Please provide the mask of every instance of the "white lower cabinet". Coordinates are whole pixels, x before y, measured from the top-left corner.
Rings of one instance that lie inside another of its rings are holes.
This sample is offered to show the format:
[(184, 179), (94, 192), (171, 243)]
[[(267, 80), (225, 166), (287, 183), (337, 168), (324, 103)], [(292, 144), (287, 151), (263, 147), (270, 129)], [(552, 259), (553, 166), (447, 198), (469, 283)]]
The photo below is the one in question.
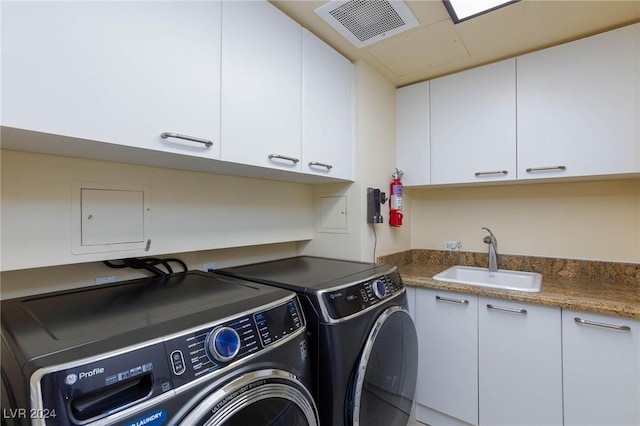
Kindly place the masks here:
[(565, 310), (562, 315), (563, 351), (564, 409), (565, 425), (577, 426), (598, 425), (640, 425), (640, 321), (622, 318)]
[(573, 311), (545, 306), (416, 287), (414, 305), (419, 347), (418, 381), (416, 391), (417, 421), (433, 425), (499, 425), (640, 426), (640, 320)]
[(417, 289), (415, 297), (415, 316), (419, 348), (418, 380), (416, 390), (417, 420), (431, 425), (465, 423), (478, 425), (478, 387), (477, 296), (427, 289)]
[(478, 307), (479, 425), (563, 425), (562, 394), (561, 309), (497, 299), (480, 297)]

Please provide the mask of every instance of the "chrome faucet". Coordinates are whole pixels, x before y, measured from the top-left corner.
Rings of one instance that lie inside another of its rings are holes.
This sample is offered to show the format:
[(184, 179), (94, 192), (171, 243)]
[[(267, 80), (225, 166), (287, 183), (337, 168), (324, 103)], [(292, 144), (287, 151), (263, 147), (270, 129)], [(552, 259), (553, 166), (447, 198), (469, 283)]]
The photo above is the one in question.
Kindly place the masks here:
[(483, 242), (489, 245), (489, 272), (493, 272), (497, 271), (497, 240), (494, 235), (489, 228), (482, 227), (482, 229), (487, 231), (490, 235), (485, 236)]

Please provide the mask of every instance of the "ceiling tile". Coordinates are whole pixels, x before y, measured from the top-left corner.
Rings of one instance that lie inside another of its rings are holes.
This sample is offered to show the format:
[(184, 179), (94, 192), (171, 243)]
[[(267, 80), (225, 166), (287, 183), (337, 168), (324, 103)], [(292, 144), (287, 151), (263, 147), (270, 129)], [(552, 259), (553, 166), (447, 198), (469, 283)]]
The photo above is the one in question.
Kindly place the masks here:
[(356, 48), (312, 11), (327, 2), (322, 0), (268, 0), (351, 60), (365, 62), (397, 87), (441, 76), (515, 56), (640, 21), (640, 0), (522, 0), (505, 7), (454, 26), (450, 20), (442, 0), (404, 0), (420, 22), (420, 27), (360, 49)]
[(467, 58), (469, 54), (464, 44), (459, 37), (451, 20), (447, 19), (435, 23), (377, 43), (366, 48), (369, 53), (396, 76), (400, 77), (410, 74)]

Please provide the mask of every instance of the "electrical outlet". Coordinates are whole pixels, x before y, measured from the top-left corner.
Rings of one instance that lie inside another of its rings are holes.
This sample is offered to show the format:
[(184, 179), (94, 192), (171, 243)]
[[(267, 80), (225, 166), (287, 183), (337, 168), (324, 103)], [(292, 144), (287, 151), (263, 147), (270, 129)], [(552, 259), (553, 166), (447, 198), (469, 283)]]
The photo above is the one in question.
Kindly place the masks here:
[(216, 269), (216, 265), (215, 262), (210, 262), (208, 263), (204, 263), (202, 269), (203, 271), (207, 272), (212, 269)]
[(444, 241), (443, 246), (444, 250), (449, 251), (460, 251), (461, 245), (461, 241)]
[(105, 277), (99, 277), (95, 278), (95, 284), (98, 285), (112, 283), (116, 282), (116, 276), (109, 276)]

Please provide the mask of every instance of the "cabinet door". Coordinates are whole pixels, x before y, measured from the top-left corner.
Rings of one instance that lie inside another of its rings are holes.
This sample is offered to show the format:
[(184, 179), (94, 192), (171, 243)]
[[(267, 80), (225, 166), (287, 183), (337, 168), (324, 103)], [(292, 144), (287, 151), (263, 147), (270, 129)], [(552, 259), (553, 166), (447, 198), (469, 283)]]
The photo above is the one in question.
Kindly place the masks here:
[(223, 1), (222, 38), (222, 122), (221, 137), (223, 145), (221, 156), (222, 160), (267, 167), (300, 171), (301, 147), (301, 66), (301, 26), (292, 20), (266, 1)]
[(555, 308), (480, 297), (478, 306), (479, 336), (479, 425), (563, 425), (562, 397), (561, 313), (559, 308)]
[(482, 182), (505, 180), (512, 180), (516, 178), (516, 82), (515, 59), (508, 60), (432, 80), (430, 86), (431, 114), (431, 184)]
[(526, 55), (517, 58), (518, 113), (518, 179), (525, 179), (629, 173), (640, 171), (639, 117), (640, 113), (639, 36), (640, 24), (616, 30)]
[(416, 391), (416, 403), (474, 425), (478, 423), (477, 301), (476, 296), (425, 289), (416, 289), (415, 314), (419, 348), (418, 381)]
[(430, 120), (429, 91), (430, 83), (428, 81), (401, 88), (396, 90), (396, 167), (404, 172), (403, 184), (407, 186), (426, 185), (430, 184)]
[[(188, 155), (219, 158), (220, 146), (219, 130), (220, 126), (220, 2), (62, 2), (3, 2), (2, 8), (2, 125), (11, 127), (96, 141)], [(213, 145), (175, 138), (161, 139), (162, 132), (176, 133), (212, 141)]]
[(563, 350), (564, 410), (565, 426), (607, 425), (640, 425), (640, 321), (573, 311), (563, 310), (562, 317)]
[(352, 179), (351, 160), (353, 147), (351, 126), (352, 120), (352, 77), (353, 67), (351, 62), (307, 30), (303, 28), (302, 71), (302, 172), (344, 179)]

